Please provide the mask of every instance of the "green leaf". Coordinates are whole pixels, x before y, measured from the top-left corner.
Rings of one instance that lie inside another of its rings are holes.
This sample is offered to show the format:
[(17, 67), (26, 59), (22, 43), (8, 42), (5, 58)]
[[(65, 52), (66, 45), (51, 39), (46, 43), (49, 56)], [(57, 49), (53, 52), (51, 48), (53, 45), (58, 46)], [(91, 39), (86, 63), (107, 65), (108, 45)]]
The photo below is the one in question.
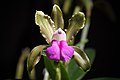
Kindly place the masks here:
[[(83, 44), (87, 43), (88, 41), (88, 39), (83, 40), (83, 38), (81, 41), (76, 44), (74, 45), (78, 47), (79, 47)], [(87, 27), (87, 26), (86, 25), (86, 27)], [(84, 29), (85, 29), (85, 28), (84, 27)]]
[(73, 38), (74, 38), (74, 37), (78, 32), (78, 31), (84, 27), (85, 21), (85, 17), (84, 13), (80, 12), (75, 14), (74, 14), (70, 20), (69, 21), (68, 29), (66, 33), (67, 37), (66, 35), (67, 39), (67, 43), (68, 42)]
[(75, 43), (75, 46), (79, 47), (81, 43), (79, 41), (76, 45)]
[(81, 68), (85, 71), (89, 71), (91, 67), (91, 65), (88, 57), (85, 52), (80, 49), (79, 47), (73, 46), (74, 50), (75, 50), (74, 54), (74, 58), (77, 63), (79, 66)]
[(27, 64), (27, 69), (29, 73), (31, 72), (34, 67), (39, 61), (41, 57), (41, 56), (40, 52), (47, 46), (45, 45), (41, 45), (34, 47), (31, 52), (29, 56), (28, 55)]
[(63, 64), (61, 62), (60, 64), (61, 76), (61, 80), (70, 80), (69, 77), (69, 76)]
[[(81, 69), (79, 67), (76, 63), (74, 58), (72, 59), (71, 59), (69, 64), (68, 65), (68, 73), (70, 77), (70, 80), (80, 80), (88, 73), (86, 72), (85, 72)], [(92, 48), (86, 48), (85, 51), (88, 56), (90, 60), (91, 64), (91, 66), (93, 62), (95, 57), (95, 50)], [(74, 73), (74, 74), (73, 75), (73, 73)]]
[(69, 64), (68, 65), (68, 74), (70, 78), (70, 80), (81, 80), (83, 76), (84, 76), (86, 72), (85, 72), (79, 68), (79, 67), (75, 61), (74, 57), (73, 59), (71, 59)]
[(52, 14), (51, 15), (54, 22), (55, 26), (56, 29), (60, 28), (63, 29), (64, 27), (64, 22), (62, 12), (59, 6), (58, 5), (54, 5), (52, 10)]
[(90, 80), (120, 80), (120, 78), (108, 77), (99, 77), (101, 78), (97, 78), (89, 79)]
[(56, 73), (55, 66), (54, 65), (54, 61), (53, 60), (49, 60), (46, 56), (42, 56), (44, 57), (44, 60), (45, 66), (49, 74), (51, 79), (54, 80), (55, 80), (56, 76), (55, 77)]
[(40, 31), (44, 38), (46, 38), (46, 40), (49, 44), (51, 42), (52, 36), (55, 30), (55, 26), (54, 23), (50, 17), (51, 16), (46, 15), (41, 11), (36, 11), (35, 17), (35, 21), (36, 25), (38, 25), (40, 27)]
[(88, 56), (92, 65), (93, 61), (94, 63), (95, 55), (95, 50), (92, 48), (86, 48), (85, 51)]

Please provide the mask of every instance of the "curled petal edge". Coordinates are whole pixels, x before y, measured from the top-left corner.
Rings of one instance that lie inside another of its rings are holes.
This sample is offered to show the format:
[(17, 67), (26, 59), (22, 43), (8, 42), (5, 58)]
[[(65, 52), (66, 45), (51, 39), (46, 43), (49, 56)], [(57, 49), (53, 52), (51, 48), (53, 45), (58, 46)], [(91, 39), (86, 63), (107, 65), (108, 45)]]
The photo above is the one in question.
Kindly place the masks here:
[(29, 56), (28, 55), (27, 64), (27, 69), (29, 73), (30, 73), (35, 66), (39, 61), (41, 57), (41, 53), (40, 53), (43, 49), (47, 47), (47, 45), (40, 45), (35, 47), (34, 47), (31, 52)]
[(84, 51), (83, 51), (78, 47), (73, 47), (75, 51), (74, 52), (74, 58), (77, 63), (80, 67), (82, 69), (85, 71), (89, 71), (91, 67), (90, 61), (88, 57)]

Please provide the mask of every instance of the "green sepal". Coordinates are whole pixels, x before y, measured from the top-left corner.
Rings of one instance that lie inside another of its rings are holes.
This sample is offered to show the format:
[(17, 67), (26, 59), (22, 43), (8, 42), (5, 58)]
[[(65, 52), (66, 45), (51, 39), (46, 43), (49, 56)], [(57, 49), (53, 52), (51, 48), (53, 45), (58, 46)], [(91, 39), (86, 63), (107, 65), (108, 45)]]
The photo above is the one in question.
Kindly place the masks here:
[(62, 12), (59, 6), (55, 4), (53, 7), (52, 12), (52, 14), (51, 15), (55, 25), (55, 29), (61, 28), (62, 30), (64, 27), (64, 21)]
[(52, 36), (55, 30), (55, 26), (54, 23), (50, 17), (51, 16), (46, 15), (41, 11), (36, 11), (35, 17), (35, 21), (36, 25), (38, 25), (40, 27), (40, 31), (42, 35), (46, 40), (49, 44), (50, 43), (52, 39)]

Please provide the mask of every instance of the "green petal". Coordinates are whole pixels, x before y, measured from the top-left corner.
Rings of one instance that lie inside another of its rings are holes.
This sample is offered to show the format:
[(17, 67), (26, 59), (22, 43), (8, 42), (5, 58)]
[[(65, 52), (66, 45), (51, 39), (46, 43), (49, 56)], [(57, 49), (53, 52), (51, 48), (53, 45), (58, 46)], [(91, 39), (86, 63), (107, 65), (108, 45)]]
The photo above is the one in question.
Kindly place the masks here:
[(44, 38), (46, 38), (46, 40), (49, 44), (51, 42), (52, 36), (55, 30), (54, 28), (54, 26), (55, 28), (54, 23), (50, 17), (51, 16), (46, 15), (41, 11), (36, 11), (35, 17), (35, 21), (36, 25), (38, 25), (40, 27), (40, 31)]
[(67, 35), (67, 42), (68, 42), (77, 34), (79, 30), (83, 28), (85, 23), (85, 17), (84, 13), (80, 12), (75, 14), (74, 14), (70, 20), (69, 21), (68, 29), (66, 33)]
[(31, 72), (34, 67), (39, 61), (41, 57), (41, 56), (40, 52), (47, 46), (45, 45), (38, 45), (40, 46), (36, 46), (36, 47), (32, 49), (31, 53), (28, 58), (27, 61), (27, 68), (28, 72)]
[(74, 54), (74, 58), (77, 63), (80, 67), (81, 68), (85, 71), (89, 71), (91, 67), (91, 65), (88, 57), (84, 51), (83, 51), (78, 47), (75, 46), (73, 47), (75, 51)]
[(59, 6), (58, 5), (54, 5), (52, 11), (52, 15), (51, 13), (52, 17), (52, 18), (55, 24), (55, 28), (58, 29), (59, 28), (63, 29), (64, 27), (64, 22), (62, 12)]

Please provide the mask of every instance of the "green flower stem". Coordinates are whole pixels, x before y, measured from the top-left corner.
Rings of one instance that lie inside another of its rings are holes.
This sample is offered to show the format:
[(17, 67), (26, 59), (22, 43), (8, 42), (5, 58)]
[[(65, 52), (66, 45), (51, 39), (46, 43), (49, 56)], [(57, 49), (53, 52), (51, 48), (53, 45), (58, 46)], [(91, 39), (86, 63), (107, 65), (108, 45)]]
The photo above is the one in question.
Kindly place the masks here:
[(61, 80), (60, 68), (56, 68), (56, 80)]
[(80, 6), (75, 6), (73, 13), (73, 15), (79, 12), (80, 10), (81, 12), (81, 10)]
[(88, 41), (87, 36), (89, 31), (90, 23), (90, 17), (87, 17), (86, 20), (86, 24), (83, 30), (82, 30), (80, 43), (80, 48), (83, 50), (85, 46), (85, 45), (87, 42)]
[(56, 75), (55, 78), (56, 76), (55, 80), (61, 80), (61, 75), (60, 66), (59, 61), (57, 64), (55, 61), (56, 70), (55, 68), (56, 72)]
[(83, 51), (85, 46), (85, 45), (88, 41), (87, 37), (89, 30), (91, 19), (91, 14), (93, 6), (91, 2), (91, 5), (88, 7), (86, 7), (86, 17), (87, 15), (86, 20), (86, 24), (83, 30), (82, 30), (80, 43), (80, 47)]
[(48, 72), (46, 68), (44, 68), (43, 73), (44, 71), (44, 76), (43, 80), (49, 80), (50, 77)]

